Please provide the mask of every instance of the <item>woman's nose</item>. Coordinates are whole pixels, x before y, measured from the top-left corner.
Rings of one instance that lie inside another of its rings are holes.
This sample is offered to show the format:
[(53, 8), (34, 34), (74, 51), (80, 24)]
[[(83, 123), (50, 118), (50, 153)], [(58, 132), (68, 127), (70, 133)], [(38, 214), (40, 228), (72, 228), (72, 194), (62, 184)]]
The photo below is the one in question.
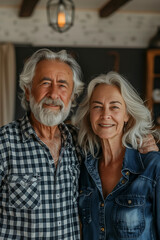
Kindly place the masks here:
[(111, 119), (111, 115), (102, 115), (101, 118), (106, 119)]
[(103, 119), (111, 119), (111, 115), (109, 110), (104, 109), (104, 110), (101, 116)]

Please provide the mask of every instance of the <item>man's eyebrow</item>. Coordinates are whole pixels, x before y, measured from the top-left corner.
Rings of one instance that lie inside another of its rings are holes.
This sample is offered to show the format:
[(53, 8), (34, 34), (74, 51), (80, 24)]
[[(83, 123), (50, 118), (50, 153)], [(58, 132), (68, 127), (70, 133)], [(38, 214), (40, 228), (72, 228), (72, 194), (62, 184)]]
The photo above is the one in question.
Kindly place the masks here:
[[(50, 78), (48, 77), (43, 77), (40, 81), (40, 82), (44, 81), (48, 80), (46, 81), (52, 81), (50, 82), (54, 81)], [(69, 85), (67, 81), (65, 80), (61, 80), (61, 79), (56, 82), (61, 83), (68, 85)]]
[(41, 82), (45, 80), (50, 81), (52, 81), (52, 79), (48, 77), (44, 77), (39, 81)]
[(61, 80), (61, 79), (56, 82), (61, 83), (63, 83), (67, 85), (69, 85), (67, 81), (65, 80)]

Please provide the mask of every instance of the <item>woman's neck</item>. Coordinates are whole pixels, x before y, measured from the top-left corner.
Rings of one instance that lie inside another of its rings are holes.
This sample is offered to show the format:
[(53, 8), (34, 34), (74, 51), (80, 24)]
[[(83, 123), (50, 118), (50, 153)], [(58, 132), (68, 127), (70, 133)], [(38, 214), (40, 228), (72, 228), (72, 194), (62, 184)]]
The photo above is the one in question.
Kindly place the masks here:
[(124, 157), (125, 151), (125, 147), (122, 146), (122, 141), (120, 140), (116, 142), (113, 142), (107, 139), (103, 140), (101, 140), (102, 152), (102, 161), (104, 162), (105, 166), (109, 165), (111, 163), (118, 161), (122, 162)]

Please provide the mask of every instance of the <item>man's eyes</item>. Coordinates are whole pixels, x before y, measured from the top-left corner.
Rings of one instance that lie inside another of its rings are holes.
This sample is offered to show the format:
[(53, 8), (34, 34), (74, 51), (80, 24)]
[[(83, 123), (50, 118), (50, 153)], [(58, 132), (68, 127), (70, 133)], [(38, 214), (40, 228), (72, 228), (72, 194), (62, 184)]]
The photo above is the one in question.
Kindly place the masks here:
[(43, 80), (42, 85), (48, 85), (52, 83), (49, 81), (44, 81)]
[(63, 84), (58, 85), (63, 88), (67, 88), (67, 85)]
[[(49, 81), (44, 81), (40, 84), (43, 85), (51, 85), (53, 84)], [(65, 84), (59, 83), (57, 86), (61, 88), (67, 88), (67, 85)]]

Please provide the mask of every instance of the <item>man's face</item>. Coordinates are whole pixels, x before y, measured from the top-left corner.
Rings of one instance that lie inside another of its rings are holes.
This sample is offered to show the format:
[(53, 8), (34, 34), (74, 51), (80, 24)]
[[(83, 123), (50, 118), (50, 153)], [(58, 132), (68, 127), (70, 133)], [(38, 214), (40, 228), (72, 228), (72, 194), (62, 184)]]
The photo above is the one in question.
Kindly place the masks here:
[(67, 64), (53, 60), (43, 60), (38, 63), (35, 70), (35, 75), (34, 75), (30, 94), (29, 91), (26, 91), (26, 95), (27, 99), (30, 103), (31, 110), (33, 113), (36, 119), (45, 125), (51, 126), (56, 125), (63, 121), (68, 115), (70, 110), (71, 102), (71, 97), (73, 89), (73, 74), (71, 68)]

